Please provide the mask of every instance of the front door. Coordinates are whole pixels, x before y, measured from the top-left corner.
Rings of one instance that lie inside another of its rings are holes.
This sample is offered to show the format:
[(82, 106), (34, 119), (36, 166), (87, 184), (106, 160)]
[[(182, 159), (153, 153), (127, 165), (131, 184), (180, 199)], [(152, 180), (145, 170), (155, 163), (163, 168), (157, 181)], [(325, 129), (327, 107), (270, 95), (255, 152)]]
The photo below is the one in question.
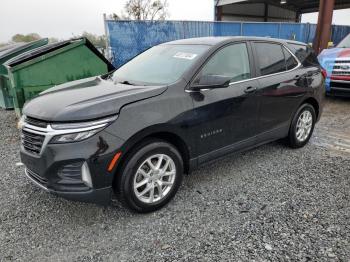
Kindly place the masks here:
[(204, 66), (193, 82), (194, 84), (204, 78), (211, 76), (227, 77), (227, 79), (231, 79), (228, 87), (220, 88), (209, 88), (205, 90), (189, 92), (193, 99), (195, 111), (196, 124), (194, 129), (197, 136), (197, 144), (199, 159), (200, 163), (219, 156), (235, 149), (238, 149), (239, 145), (244, 147), (249, 143), (253, 143), (253, 137), (257, 132), (257, 125), (258, 105), (255, 98), (255, 91), (258, 87), (258, 81), (252, 79), (253, 75), (249, 58), (250, 54), (247, 43), (241, 42), (228, 45), (218, 50), (209, 60)]

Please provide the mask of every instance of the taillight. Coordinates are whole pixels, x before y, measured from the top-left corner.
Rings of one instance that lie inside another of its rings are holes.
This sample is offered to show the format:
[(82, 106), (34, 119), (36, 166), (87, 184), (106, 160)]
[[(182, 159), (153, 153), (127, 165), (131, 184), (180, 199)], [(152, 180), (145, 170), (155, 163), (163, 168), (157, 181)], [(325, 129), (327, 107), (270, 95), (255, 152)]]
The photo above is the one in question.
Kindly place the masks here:
[(321, 69), (321, 72), (324, 78), (326, 79), (327, 77), (327, 71), (325, 69)]

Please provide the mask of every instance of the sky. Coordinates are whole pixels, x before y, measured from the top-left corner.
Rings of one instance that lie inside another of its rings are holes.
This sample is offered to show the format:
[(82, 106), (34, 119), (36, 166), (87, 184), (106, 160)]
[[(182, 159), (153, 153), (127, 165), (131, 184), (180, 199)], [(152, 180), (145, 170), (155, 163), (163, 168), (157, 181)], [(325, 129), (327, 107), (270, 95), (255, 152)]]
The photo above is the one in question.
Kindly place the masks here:
[[(126, 0), (28, 0), (1, 0), (0, 19), (0, 42), (8, 42), (14, 34), (19, 33), (24, 34), (33, 33), (37, 33), (43, 37), (55, 37), (59, 39), (66, 39), (80, 34), (85, 31), (100, 35), (104, 34), (103, 13), (120, 13), (123, 9)], [(199, 20), (212, 21), (214, 18), (214, 11), (213, 0), (169, 0), (169, 19), (176, 20)], [(335, 11), (334, 16), (333, 23), (338, 24), (346, 24), (350, 25), (350, 10), (343, 10)], [(303, 16), (303, 22), (317, 23), (317, 14), (308, 14)]]
[[(123, 10), (126, 0), (31, 0), (1, 0), (0, 17), (0, 42), (4, 42), (10, 40), (13, 35), (17, 33), (25, 34), (35, 32), (44, 37), (55, 37), (61, 39), (69, 38), (73, 35), (78, 35), (85, 31), (101, 35), (104, 34), (103, 13), (111, 14), (112, 13), (119, 13)], [(213, 20), (214, 16), (213, 0), (169, 0), (169, 19), (180, 20)]]
[[(350, 9), (346, 9), (342, 10), (338, 10), (334, 11), (333, 15), (333, 19), (332, 23), (338, 25), (350, 25), (350, 18), (349, 20), (350, 14)], [(317, 23), (318, 13), (311, 13), (309, 14), (304, 14), (302, 18), (302, 22), (305, 23), (309, 22), (310, 23)]]

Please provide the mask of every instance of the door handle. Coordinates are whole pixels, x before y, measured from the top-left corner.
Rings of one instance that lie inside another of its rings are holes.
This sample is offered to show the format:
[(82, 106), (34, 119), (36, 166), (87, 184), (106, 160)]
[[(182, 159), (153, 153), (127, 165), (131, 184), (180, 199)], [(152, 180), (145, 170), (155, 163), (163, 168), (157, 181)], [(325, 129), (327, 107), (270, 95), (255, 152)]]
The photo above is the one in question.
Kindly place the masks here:
[(252, 93), (256, 91), (257, 89), (257, 87), (253, 87), (251, 86), (247, 88), (246, 88), (244, 92), (247, 93)]

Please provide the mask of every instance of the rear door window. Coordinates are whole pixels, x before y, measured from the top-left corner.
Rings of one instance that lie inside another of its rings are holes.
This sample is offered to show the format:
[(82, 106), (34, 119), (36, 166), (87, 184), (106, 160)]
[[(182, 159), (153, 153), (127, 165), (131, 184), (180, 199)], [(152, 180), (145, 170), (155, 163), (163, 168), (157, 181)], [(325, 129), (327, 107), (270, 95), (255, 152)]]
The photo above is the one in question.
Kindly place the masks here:
[(256, 42), (255, 47), (259, 64), (259, 67), (261, 75), (263, 76), (271, 74), (278, 73), (286, 71), (286, 67), (285, 58), (282, 48), (282, 46), (278, 44), (268, 43), (264, 43)]

